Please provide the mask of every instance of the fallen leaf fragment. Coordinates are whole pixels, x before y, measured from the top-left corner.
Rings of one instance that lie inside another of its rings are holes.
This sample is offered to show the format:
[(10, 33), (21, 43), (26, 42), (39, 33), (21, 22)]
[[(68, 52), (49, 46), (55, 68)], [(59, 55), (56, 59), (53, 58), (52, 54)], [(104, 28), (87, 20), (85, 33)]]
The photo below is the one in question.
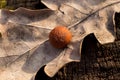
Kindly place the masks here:
[[(85, 37), (90, 34), (93, 33), (97, 39), (101, 44), (109, 43), (110, 42), (114, 42), (115, 38), (114, 25), (113, 17), (115, 12), (119, 12), (120, 11), (119, 6), (120, 8), (120, 0), (93, 0), (95, 1), (89, 0), (42, 0), (43, 3), (51, 9), (39, 10), (31, 10), (23, 8), (19, 8), (14, 11), (6, 10), (0, 10), (0, 31), (2, 35), (2, 37), (0, 40), (0, 74), (1, 80), (28, 80), (32, 79), (32, 78), (42, 66), (46, 65), (44, 69), (44, 70), (48, 76), (52, 77), (56, 74), (58, 70), (64, 66), (66, 64), (73, 61), (80, 62), (82, 43)], [(62, 25), (67, 27), (70, 31), (72, 34), (72, 38), (71, 42), (67, 46), (67, 48), (61, 49), (57, 49), (51, 46), (48, 39), (49, 32), (56, 26), (59, 26), (57, 25)], [(4, 64), (7, 63), (7, 66)]]

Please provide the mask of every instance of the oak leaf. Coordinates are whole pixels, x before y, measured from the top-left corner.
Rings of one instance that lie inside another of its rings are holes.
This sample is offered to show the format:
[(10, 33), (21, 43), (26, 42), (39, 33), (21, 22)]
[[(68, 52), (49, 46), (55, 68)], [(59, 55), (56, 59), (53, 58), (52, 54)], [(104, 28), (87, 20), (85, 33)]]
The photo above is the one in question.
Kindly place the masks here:
[[(37, 72), (41, 67), (45, 65), (44, 70), (45, 72), (48, 76), (52, 77), (56, 74), (58, 70), (64, 66), (66, 64), (73, 61), (80, 62), (82, 43), (85, 37), (90, 34), (93, 33), (97, 39), (101, 44), (109, 43), (110, 42), (114, 42), (115, 38), (114, 23), (113, 17), (115, 12), (119, 12), (120, 11), (119, 6), (120, 8), (120, 0), (67, 0), (40, 0), (50, 9), (36, 10), (32, 10), (24, 8), (19, 8), (15, 10), (9, 10), (1, 9), (0, 12), (0, 30), (2, 37), (1, 35), (0, 42), (0, 74), (1, 80), (29, 80), (33, 79)], [(50, 31), (55, 27), (61, 25), (62, 25), (67, 27), (72, 33), (72, 39), (71, 43), (66, 47), (68, 48), (61, 49), (57, 49), (51, 46), (49, 42), (48, 36)]]

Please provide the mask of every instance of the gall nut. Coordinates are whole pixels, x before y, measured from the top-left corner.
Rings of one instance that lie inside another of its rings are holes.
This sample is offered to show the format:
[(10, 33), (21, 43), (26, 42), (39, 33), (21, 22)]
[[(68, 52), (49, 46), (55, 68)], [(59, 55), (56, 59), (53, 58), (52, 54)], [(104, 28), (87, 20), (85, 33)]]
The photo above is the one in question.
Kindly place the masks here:
[(65, 27), (63, 26), (59, 26), (55, 27), (50, 33), (49, 36), (49, 40), (52, 45), (56, 48), (63, 48), (67, 46), (67, 44), (69, 44), (71, 40), (72, 36), (71, 32)]

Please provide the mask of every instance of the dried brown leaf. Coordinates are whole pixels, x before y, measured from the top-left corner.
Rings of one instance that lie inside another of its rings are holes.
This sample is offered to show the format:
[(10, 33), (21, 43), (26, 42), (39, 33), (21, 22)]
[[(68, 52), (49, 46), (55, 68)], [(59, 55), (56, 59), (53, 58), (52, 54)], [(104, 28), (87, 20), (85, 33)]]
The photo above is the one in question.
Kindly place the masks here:
[[(120, 8), (120, 0), (68, 0), (42, 0), (43, 3), (50, 9), (38, 10), (31, 10), (23, 8), (18, 8), (18, 9), (14, 11), (6, 10), (0, 10), (0, 31), (2, 35), (2, 37), (0, 40), (0, 74), (1, 80), (30, 80), (35, 78), (32, 78), (43, 65), (46, 65), (44, 69), (47, 75), (51, 77), (54, 76), (61, 67), (70, 62), (75, 61), (79, 62), (80, 61), (81, 53), (82, 42), (86, 36), (90, 34), (90, 33), (94, 33), (98, 41), (102, 44), (103, 44), (115, 41), (114, 25), (113, 16), (115, 12), (119, 12), (120, 11), (119, 6)], [(66, 49), (57, 49), (51, 46), (48, 39), (49, 32), (57, 25), (61, 25), (69, 27), (68, 28), (72, 33), (73, 38), (71, 42)]]

